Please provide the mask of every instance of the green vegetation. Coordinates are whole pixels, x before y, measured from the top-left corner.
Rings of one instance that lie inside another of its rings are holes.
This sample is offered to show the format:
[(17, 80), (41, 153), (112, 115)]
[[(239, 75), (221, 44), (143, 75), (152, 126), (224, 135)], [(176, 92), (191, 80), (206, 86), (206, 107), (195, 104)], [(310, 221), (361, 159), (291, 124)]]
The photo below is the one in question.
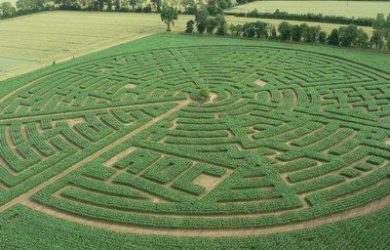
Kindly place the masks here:
[(386, 21), (383, 14), (378, 14), (377, 18), (372, 21), (375, 31), (374, 36), (370, 37), (363, 29), (353, 24), (346, 26), (342, 26), (337, 29), (333, 29), (329, 37), (325, 31), (321, 30), (321, 26), (310, 26), (305, 23), (293, 25), (285, 21), (282, 22), (278, 25), (277, 32), (275, 26), (269, 23), (260, 21), (234, 25), (234, 24), (229, 25), (229, 30), (224, 16), (218, 13), (214, 12), (214, 14), (210, 13), (204, 6), (195, 13), (195, 21), (189, 20), (186, 26), (185, 33), (194, 33), (193, 25), (196, 23), (198, 33), (203, 34), (206, 29), (208, 34), (225, 35), (230, 35), (238, 37), (255, 38), (298, 42), (327, 44), (335, 46), (362, 48), (390, 49), (390, 13)]
[[(53, 61), (58, 62), (118, 44), (126, 42), (156, 33), (166, 31), (166, 26), (161, 21), (160, 15), (152, 13), (146, 15), (141, 13), (112, 13), (106, 12), (102, 13), (94, 12), (62, 11), (53, 11), (4, 20), (0, 21), (0, 27), (2, 38), (0, 41), (0, 52), (1, 56), (0, 67), (0, 79), (4, 79), (10, 77), (36, 69), (43, 66), (51, 65)], [(190, 17), (189, 15), (180, 14), (176, 23), (176, 25), (171, 27), (172, 31), (181, 31)], [(227, 25), (234, 24), (242, 24), (253, 20), (253, 19), (231, 16), (226, 17)], [(320, 24), (323, 30), (329, 32), (339, 26), (334, 24)], [(272, 25), (277, 25), (282, 21), (278, 20), (271, 20)], [(365, 29), (366, 32), (372, 32), (372, 29)]]
[(281, 12), (287, 12), (290, 14), (308, 14), (306, 13), (320, 14), (328, 16), (336, 16), (368, 18), (374, 18), (379, 13), (383, 13), (386, 15), (390, 14), (390, 1), (308, 1), (304, 0), (302, 1), (256, 1), (246, 4), (237, 6), (231, 9), (227, 10), (227, 12), (240, 13), (238, 12), (245, 13), (250, 12), (256, 9), (260, 12), (265, 13), (274, 13), (277, 9)]
[(241, 16), (258, 18), (281, 19), (288, 20), (311, 21), (327, 23), (349, 24), (353, 24), (363, 26), (372, 26), (374, 18), (365, 18), (357, 17), (359, 18), (352, 17), (352, 18), (341, 16), (332, 16), (320, 14), (307, 13), (305, 14), (291, 14), (287, 12), (281, 12), (278, 8), (275, 12), (271, 13), (264, 12), (260, 12), (256, 9), (246, 13), (243, 12), (235, 13), (231, 11), (225, 13), (229, 15)]
[[(42, 246), (64, 248), (68, 244), (77, 248), (92, 248), (101, 242), (101, 248), (134, 245), (140, 248), (215, 248), (220, 246), (281, 248), (336, 248), (341, 242), (350, 248), (375, 246), (382, 247), (388, 245), (390, 178), (390, 118), (389, 107), (390, 57), (384, 53), (286, 43), (227, 38), (170, 34), (161, 34), (142, 39), (1, 82), (0, 99), (0, 241), (7, 247), (35, 247), (36, 239), (42, 238)], [(210, 18), (198, 14), (197, 29), (204, 20), (206, 32)], [(85, 226), (110, 227), (112, 232)], [(209, 100), (201, 102), (194, 100), (194, 96)], [(299, 32), (290, 33), (296, 38)]]
[(161, 15), (161, 19), (167, 26), (167, 30), (168, 32), (171, 31), (171, 25), (174, 25), (174, 21), (178, 19), (178, 11), (174, 7), (168, 6), (164, 6), (161, 12), (160, 17)]
[(388, 238), (390, 226), (389, 207), (365, 216), (359, 217), (349, 220), (291, 232), (277, 233), (269, 235), (236, 238), (232, 237), (221, 237), (217, 238), (203, 237), (182, 237), (144, 236), (133, 234), (119, 233), (90, 227), (57, 219), (35, 211), (24, 206), (16, 206), (11, 209), (0, 214), (0, 239), (3, 249), (19, 249), (24, 248), (33, 249), (95, 249), (153, 249), (191, 249), (195, 247), (205, 249), (256, 249), (260, 246), (269, 249), (278, 248), (301, 249), (316, 249), (320, 248), (337, 249), (341, 246), (348, 249), (372, 249), (374, 245), (376, 249), (386, 249), (390, 243)]

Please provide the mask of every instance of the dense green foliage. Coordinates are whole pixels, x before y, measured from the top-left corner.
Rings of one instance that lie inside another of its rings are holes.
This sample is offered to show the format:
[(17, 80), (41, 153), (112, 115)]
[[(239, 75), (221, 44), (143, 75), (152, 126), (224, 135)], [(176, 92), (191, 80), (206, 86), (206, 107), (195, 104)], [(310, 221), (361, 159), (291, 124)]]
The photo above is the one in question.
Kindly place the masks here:
[[(206, 29), (208, 34), (225, 35), (230, 35), (238, 37), (256, 38), (287, 41), (328, 44), (335, 46), (362, 48), (372, 48), (390, 50), (390, 14), (386, 21), (380, 13), (374, 23), (375, 31), (371, 37), (361, 28), (353, 24), (346, 26), (342, 26), (337, 29), (332, 30), (331, 34), (328, 35), (325, 31), (322, 31), (320, 26), (310, 26), (305, 23), (298, 25), (293, 25), (285, 21), (281, 22), (278, 27), (279, 36), (277, 35), (276, 28), (271, 24), (260, 21), (234, 25), (234, 23), (227, 27), (224, 16), (220, 15), (211, 15), (207, 10), (203, 9), (196, 12), (195, 19), (197, 26), (197, 31), (202, 35)], [(187, 26), (185, 33), (191, 33), (195, 31)], [(191, 20), (187, 22), (189, 24), (194, 21)]]
[(0, 215), (0, 239), (3, 249), (81, 249), (190, 249), (198, 248), (207, 249), (257, 249), (261, 248), (272, 249), (338, 249), (342, 248), (349, 249), (386, 249), (389, 244), (390, 207), (386, 208), (365, 216), (307, 229), (261, 236), (235, 238), (229, 237), (212, 238), (204, 237), (181, 237), (145, 236), (133, 234), (117, 233), (108, 230), (96, 229), (78, 224), (71, 223), (48, 216), (23, 206), (16, 206)]
[(239, 13), (229, 12), (225, 14), (243, 17), (266, 18), (275, 19), (292, 20), (305, 21), (320, 22), (327, 23), (350, 24), (354, 24), (360, 26), (372, 26), (374, 19), (370, 18), (357, 17), (357, 18), (351, 17), (353, 18), (342, 16), (331, 16), (327, 15), (310, 13), (304, 14), (295, 14), (277, 10), (273, 13), (264, 12), (260, 12), (256, 9), (247, 13)]
[(171, 31), (171, 25), (174, 25), (174, 21), (178, 19), (178, 11), (174, 7), (168, 6), (164, 6), (161, 12), (160, 17), (161, 15), (161, 19), (167, 26), (167, 30), (168, 32)]
[[(176, 35), (159, 35), (143, 39), (2, 82), (0, 109), (0, 153), (2, 161), (0, 167), (0, 203), (3, 204), (83, 160), (78, 168), (35, 193), (32, 198), (42, 212), (49, 208), (64, 214), (72, 214), (84, 218), (150, 229), (214, 230), (218, 232), (273, 227), (280, 225), (309, 222), (318, 218), (326, 218), (383, 200), (389, 195), (390, 154), (389, 71), (390, 59), (384, 54), (332, 48), (297, 45), (267, 41)], [(233, 246), (253, 248), (260, 245), (265, 248), (336, 247), (343, 241), (348, 246), (385, 246), (389, 239), (383, 234), (389, 225), (388, 207), (365, 216), (305, 230), (260, 236), (219, 238), (147, 236), (115, 233), (63, 222), (21, 206), (15, 206), (0, 215), (0, 239), (6, 247), (33, 245), (37, 242), (26, 239), (33, 234), (40, 238), (44, 247), (56, 244), (60, 249), (68, 244), (77, 247), (91, 248), (100, 242), (104, 246), (131, 246), (160, 248)], [(13, 237), (21, 237), (17, 243)]]

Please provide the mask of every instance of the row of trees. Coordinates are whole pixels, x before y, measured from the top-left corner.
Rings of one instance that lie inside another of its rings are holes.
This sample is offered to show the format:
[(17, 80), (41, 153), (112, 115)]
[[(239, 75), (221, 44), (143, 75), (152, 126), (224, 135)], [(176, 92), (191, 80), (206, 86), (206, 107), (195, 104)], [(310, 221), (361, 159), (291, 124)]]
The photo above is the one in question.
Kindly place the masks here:
[(185, 33), (192, 33), (197, 32), (201, 34), (205, 33), (220, 35), (230, 35), (240, 37), (269, 39), (309, 43), (318, 43), (336, 46), (364, 48), (390, 49), (390, 15), (386, 20), (383, 15), (379, 15), (374, 22), (374, 26), (375, 30), (371, 38), (364, 30), (353, 24), (335, 29), (329, 34), (322, 30), (320, 26), (310, 26), (305, 23), (298, 25), (293, 25), (285, 21), (279, 24), (277, 28), (273, 25), (265, 22), (258, 21), (228, 26), (224, 16), (218, 12), (211, 14), (205, 7), (196, 12), (194, 20), (189, 20), (187, 23)]
[(374, 18), (360, 18), (362, 17), (356, 18), (352, 17), (352, 18), (341, 16), (335, 16), (319, 14), (310, 13), (304, 14), (298, 14), (285, 12), (278, 9), (273, 13), (265, 12), (260, 12), (256, 9), (247, 13), (236, 13), (230, 12), (229, 15), (240, 16), (259, 18), (277, 19), (290, 20), (309, 21), (318, 22), (330, 23), (349, 24), (353, 24), (361, 26), (372, 26)]
[(211, 13), (217, 14), (217, 13), (222, 13), (223, 9), (230, 8), (232, 5), (231, 0), (149, 0), (151, 1), (143, 0), (18, 0), (16, 3), (16, 8), (9, 2), (7, 2), (0, 4), (0, 18), (6, 18), (19, 15), (46, 10), (58, 9), (67, 10), (103, 11), (128, 12), (146, 12), (144, 13), (154, 12), (161, 13), (163, 5), (169, 5), (176, 9), (180, 13), (195, 14), (200, 6), (204, 6)]
[(385, 18), (383, 14), (378, 14), (373, 24), (373, 26), (374, 30), (372, 35), (371, 40), (375, 45), (376, 48), (381, 49), (385, 49), (390, 50), (390, 14), (388, 15), (386, 19)]

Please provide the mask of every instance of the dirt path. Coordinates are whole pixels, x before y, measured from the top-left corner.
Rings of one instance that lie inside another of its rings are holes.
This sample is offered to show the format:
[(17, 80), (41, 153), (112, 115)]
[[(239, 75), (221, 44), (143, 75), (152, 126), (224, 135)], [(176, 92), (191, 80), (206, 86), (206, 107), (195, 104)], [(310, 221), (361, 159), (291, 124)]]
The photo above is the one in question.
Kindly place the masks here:
[(35, 187), (15, 198), (4, 205), (0, 207), (0, 213), (11, 207), (16, 204), (29, 200), (31, 196), (52, 183), (69, 174), (73, 171), (79, 168), (85, 164), (93, 160), (102, 154), (112, 149), (116, 146), (124, 142), (140, 132), (141, 132), (161, 120), (167, 117), (173, 113), (178, 111), (190, 102), (188, 99), (186, 100), (177, 102), (177, 106), (165, 113), (160, 116), (154, 118), (140, 127), (131, 132), (125, 136), (114, 142), (97, 151), (76, 164), (68, 168), (62, 172), (54, 176)]
[(46, 114), (20, 115), (14, 115), (11, 117), (0, 117), (0, 123), (3, 122), (22, 121), (22, 119), (31, 120), (31, 119), (36, 120), (40, 120), (49, 117), (53, 120), (56, 120), (56, 116), (60, 116), (62, 120), (64, 114), (65, 115), (74, 115), (83, 114), (87, 112), (94, 111), (92, 112), (101, 111), (105, 111), (112, 108), (114, 109), (118, 108), (135, 107), (149, 105), (157, 105), (171, 103), (175, 101), (169, 100), (162, 101), (151, 103), (143, 103), (145, 102), (119, 105), (114, 104), (110, 103), (109, 105), (99, 107), (87, 108), (82, 108), (78, 110), (73, 110), (57, 112), (46, 112)]
[(69, 221), (104, 229), (108, 229), (119, 232), (160, 235), (179, 236), (195, 236), (218, 237), (247, 236), (262, 235), (303, 229), (315, 227), (324, 224), (335, 222), (342, 220), (367, 214), (374, 211), (385, 207), (390, 204), (390, 196), (371, 203), (348, 211), (303, 222), (259, 228), (238, 229), (226, 230), (217, 229), (213, 230), (191, 229), (180, 229), (152, 228), (151, 227), (128, 225), (117, 223), (109, 222), (97, 219), (82, 217), (69, 213), (65, 213), (59, 210), (35, 202), (30, 200), (24, 200), (22, 204), (36, 210), (55, 217)]

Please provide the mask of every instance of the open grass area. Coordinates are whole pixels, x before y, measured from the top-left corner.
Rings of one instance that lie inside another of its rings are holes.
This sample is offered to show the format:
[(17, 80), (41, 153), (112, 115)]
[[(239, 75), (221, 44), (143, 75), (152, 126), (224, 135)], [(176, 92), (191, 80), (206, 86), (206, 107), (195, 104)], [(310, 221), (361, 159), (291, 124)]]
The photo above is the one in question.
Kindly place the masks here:
[[(0, 31), (1, 35), (0, 44), (0, 80), (13, 76), (50, 64), (54, 61), (59, 61), (75, 57), (98, 50), (163, 31), (167, 28), (161, 21), (159, 14), (116, 13), (82, 12), (53, 11), (14, 18), (0, 21)], [(195, 17), (187, 15), (180, 15), (179, 19), (173, 27), (173, 31), (184, 31), (186, 22)], [(227, 21), (235, 24), (250, 21), (255, 21), (256, 19), (242, 18), (238, 17), (228, 16)], [(320, 25), (324, 30), (329, 31), (340, 26), (335, 24), (325, 24), (321, 23)], [(276, 25), (280, 24), (281, 20), (263, 20)], [(365, 28), (366, 31), (371, 32), (371, 28)], [(307, 22), (313, 26), (317, 23)], [(290, 22), (293, 23), (302, 23), (300, 22)]]
[[(163, 33), (140, 39), (1, 82), (0, 100), (0, 241), (9, 248), (70, 247), (92, 249), (100, 242), (99, 248), (136, 246), (142, 249), (209, 248), (233, 247), (239, 249), (262, 247), (268, 249), (334, 248), (342, 244), (352, 249), (376, 247), (383, 250), (388, 244), (390, 193), (390, 58), (387, 54), (369, 51), (240, 39)], [(26, 237), (42, 239), (39, 245)]]
[(330, 15), (352, 17), (376, 17), (377, 13), (384, 13), (385, 15), (390, 14), (390, 1), (326, 1), (256, 1), (250, 3), (237, 6), (227, 11), (230, 12), (248, 12), (256, 9), (260, 12), (273, 12), (277, 9), (291, 13), (303, 14), (310, 13), (320, 13), (324, 15)]

